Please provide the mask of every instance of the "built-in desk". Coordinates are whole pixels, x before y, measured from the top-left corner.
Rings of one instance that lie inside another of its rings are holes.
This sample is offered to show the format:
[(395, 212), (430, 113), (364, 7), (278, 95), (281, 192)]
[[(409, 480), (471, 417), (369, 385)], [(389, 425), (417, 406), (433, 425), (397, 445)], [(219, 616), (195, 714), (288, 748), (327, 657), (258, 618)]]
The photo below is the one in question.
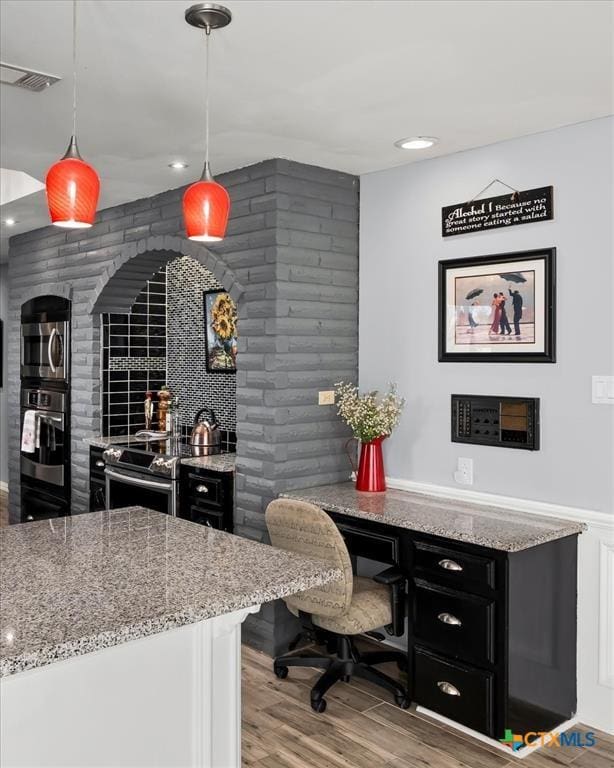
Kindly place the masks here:
[(408, 655), (410, 696), (415, 703), (490, 737), (502, 738), (507, 728), (517, 733), (550, 731), (573, 716), (576, 709), (576, 606), (577, 536), (585, 527), (580, 523), (396, 490), (378, 494), (358, 493), (351, 482), (298, 490), (284, 495), (311, 502), (329, 512), (343, 534), (351, 554), (398, 566), (406, 574), (408, 595)]

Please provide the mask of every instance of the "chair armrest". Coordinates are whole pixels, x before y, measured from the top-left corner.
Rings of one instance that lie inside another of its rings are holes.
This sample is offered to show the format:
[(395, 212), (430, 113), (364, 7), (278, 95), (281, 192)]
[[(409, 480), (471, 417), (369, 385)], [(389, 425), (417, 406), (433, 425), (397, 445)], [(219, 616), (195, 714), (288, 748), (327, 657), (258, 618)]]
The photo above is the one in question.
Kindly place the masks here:
[(371, 578), (377, 583), (391, 586), (404, 580), (403, 574), (396, 567), (392, 566), (379, 573)]
[(382, 584), (390, 587), (391, 604), (392, 614), (392, 623), (386, 627), (387, 631), (392, 635), (397, 637), (402, 636), (404, 632), (405, 614), (406, 592), (405, 585), (406, 579), (403, 573), (395, 567), (390, 567), (380, 573), (372, 577), (376, 583)]

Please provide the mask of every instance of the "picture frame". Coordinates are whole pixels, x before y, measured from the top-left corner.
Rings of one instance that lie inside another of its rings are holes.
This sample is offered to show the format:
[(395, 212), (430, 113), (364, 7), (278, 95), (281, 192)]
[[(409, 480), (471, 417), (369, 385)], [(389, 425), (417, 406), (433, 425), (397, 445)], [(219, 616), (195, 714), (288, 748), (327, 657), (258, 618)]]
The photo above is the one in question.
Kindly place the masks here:
[(438, 362), (556, 363), (556, 247), (548, 248), (439, 261), (438, 284), (439, 324)]
[(203, 291), (203, 301), (205, 332), (205, 347), (206, 369), (208, 373), (232, 374), (236, 373), (237, 341), (237, 313), (236, 304), (227, 292), (222, 289)]

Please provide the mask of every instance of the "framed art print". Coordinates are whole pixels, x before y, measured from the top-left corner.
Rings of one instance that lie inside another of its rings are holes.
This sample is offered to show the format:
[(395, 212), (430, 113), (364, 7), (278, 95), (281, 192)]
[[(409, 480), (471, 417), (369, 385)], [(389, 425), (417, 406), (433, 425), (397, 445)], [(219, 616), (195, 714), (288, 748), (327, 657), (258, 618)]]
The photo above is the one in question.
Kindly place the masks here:
[(439, 262), (439, 362), (555, 362), (555, 270), (556, 248), (545, 248), (534, 250)]
[(236, 373), (237, 344), (237, 312), (235, 303), (228, 293), (222, 290), (204, 291), (204, 310), (206, 354), (206, 368), (208, 373)]

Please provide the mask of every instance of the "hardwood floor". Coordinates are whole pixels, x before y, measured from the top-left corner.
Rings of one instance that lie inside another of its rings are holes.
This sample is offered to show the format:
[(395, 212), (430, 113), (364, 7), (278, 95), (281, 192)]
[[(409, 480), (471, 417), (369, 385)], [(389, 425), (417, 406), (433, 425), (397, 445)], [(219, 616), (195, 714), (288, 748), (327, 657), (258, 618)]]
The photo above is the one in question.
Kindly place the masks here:
[[(243, 768), (505, 768), (561, 768), (572, 765), (576, 768), (614, 768), (614, 737), (597, 732), (597, 745), (590, 748), (543, 748), (521, 761), (463, 734), (458, 733), (411, 709), (404, 711), (389, 703), (377, 687), (361, 680), (337, 684), (327, 695), (328, 707), (324, 714), (314, 714), (309, 705), (309, 690), (320, 671), (292, 667), (286, 680), (277, 680), (272, 671), (272, 660), (267, 656), (243, 645)], [(395, 670), (393, 666), (385, 670), (391, 675)], [(593, 729), (579, 726), (584, 731)]]

